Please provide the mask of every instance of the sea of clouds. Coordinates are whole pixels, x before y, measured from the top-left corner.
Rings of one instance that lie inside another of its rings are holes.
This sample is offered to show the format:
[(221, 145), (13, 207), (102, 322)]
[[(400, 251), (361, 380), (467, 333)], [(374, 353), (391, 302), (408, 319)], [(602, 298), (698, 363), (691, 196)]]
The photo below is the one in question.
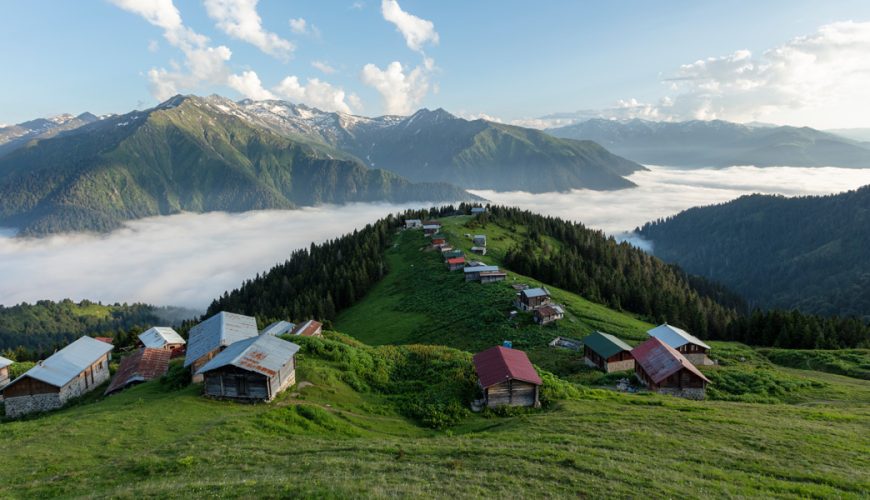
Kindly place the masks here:
[[(407, 205), (369, 204), (326, 206), (289, 211), (260, 211), (237, 214), (218, 213), (173, 215), (132, 221), (124, 228), (107, 235), (58, 235), (39, 239), (15, 238), (10, 231), (0, 232), (0, 304), (8, 305), (45, 299), (87, 299), (106, 302), (142, 302), (204, 309), (214, 297), (286, 259), (294, 250), (344, 234), (389, 214), (430, 205), (420, 203)], [(521, 192), (475, 191), (495, 203), (519, 206), (533, 211), (578, 221), (618, 236), (650, 220), (671, 215), (690, 207), (727, 201), (747, 193), (772, 193), (790, 196), (834, 193), (870, 184), (870, 170), (827, 168), (773, 168), (735, 167), (724, 169), (682, 170), (651, 166), (650, 171), (635, 173), (631, 178), (639, 188), (609, 192), (578, 190), (567, 193), (532, 194)]]

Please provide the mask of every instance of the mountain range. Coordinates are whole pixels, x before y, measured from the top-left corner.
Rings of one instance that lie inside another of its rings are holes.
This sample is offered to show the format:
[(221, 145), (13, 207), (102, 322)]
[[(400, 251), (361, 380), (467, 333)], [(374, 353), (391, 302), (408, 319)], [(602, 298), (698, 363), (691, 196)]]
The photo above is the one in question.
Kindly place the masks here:
[(717, 120), (708, 121), (656, 122), (637, 119), (627, 120), (590, 119), (579, 123), (547, 130), (553, 135), (564, 138), (592, 140), (615, 153), (645, 164), (685, 167), (724, 167), (736, 165), (814, 167), (830, 166), (854, 168), (870, 168), (870, 144), (806, 127), (740, 124)]

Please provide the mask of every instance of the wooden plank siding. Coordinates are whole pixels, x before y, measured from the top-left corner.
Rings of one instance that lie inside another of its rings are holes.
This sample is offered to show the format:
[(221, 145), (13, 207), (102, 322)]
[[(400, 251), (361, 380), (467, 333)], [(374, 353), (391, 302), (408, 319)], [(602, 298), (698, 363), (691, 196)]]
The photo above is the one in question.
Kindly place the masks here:
[(488, 387), (484, 391), (486, 405), (492, 408), (505, 405), (514, 406), (537, 406), (538, 400), (538, 385), (516, 380), (510, 380)]

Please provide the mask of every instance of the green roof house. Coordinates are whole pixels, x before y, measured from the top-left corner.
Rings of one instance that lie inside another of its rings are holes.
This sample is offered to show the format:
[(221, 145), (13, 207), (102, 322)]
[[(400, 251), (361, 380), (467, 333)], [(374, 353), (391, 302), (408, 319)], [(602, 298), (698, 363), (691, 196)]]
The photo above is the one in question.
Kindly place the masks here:
[(604, 371), (608, 373), (619, 371), (633, 370), (635, 366), (635, 362), (631, 352), (632, 348), (626, 343), (614, 336), (603, 332), (596, 331), (583, 339), (584, 347), (584, 356), (586, 364)]

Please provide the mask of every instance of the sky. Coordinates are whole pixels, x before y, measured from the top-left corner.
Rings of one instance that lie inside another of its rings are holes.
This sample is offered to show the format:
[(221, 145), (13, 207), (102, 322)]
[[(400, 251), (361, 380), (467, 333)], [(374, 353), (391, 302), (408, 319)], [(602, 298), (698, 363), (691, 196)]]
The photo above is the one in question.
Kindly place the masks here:
[(814, 1), (792, 0), (708, 2), (586, 1), (527, 2), (519, 0), (138, 0), (26, 1), (0, 0), (0, 125), (63, 113), (118, 113), (149, 107), (176, 93), (219, 94), (234, 98), (278, 98), (326, 109), (367, 115), (408, 114), (421, 107), (443, 108), (465, 117), (479, 117), (537, 127), (552, 126), (586, 116), (672, 120), (719, 118), (832, 128), (870, 127), (870, 56), (870, 3), (865, 0)]

